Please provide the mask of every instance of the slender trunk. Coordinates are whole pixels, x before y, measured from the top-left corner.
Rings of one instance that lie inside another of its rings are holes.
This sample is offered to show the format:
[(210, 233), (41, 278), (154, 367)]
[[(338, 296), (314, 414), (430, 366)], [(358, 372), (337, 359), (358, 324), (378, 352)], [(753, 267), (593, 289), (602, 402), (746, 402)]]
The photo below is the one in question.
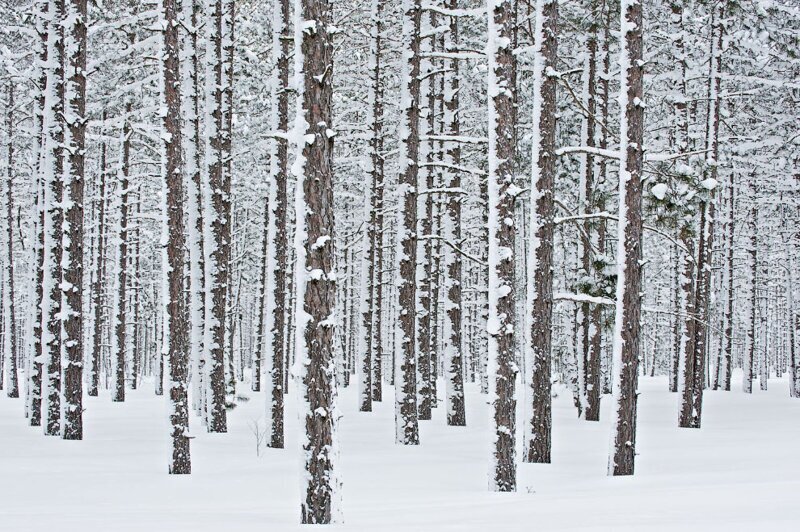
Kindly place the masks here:
[(207, 369), (207, 411), (209, 432), (227, 432), (227, 419), (225, 407), (225, 380), (224, 353), (226, 296), (229, 278), (230, 224), (229, 196), (226, 192), (225, 161), (224, 157), (225, 133), (224, 90), (225, 84), (223, 50), (223, 42), (227, 35), (228, 15), (224, 10), (225, 0), (207, 0), (206, 9), (206, 131), (206, 168), (203, 204), (208, 207), (204, 219), (204, 254), (206, 295), (205, 300), (206, 316), (203, 342)]
[(749, 327), (747, 332), (748, 342), (743, 362), (743, 389), (744, 393), (752, 393), (753, 375), (756, 347), (757, 296), (758, 278), (758, 252), (757, 245), (758, 241), (756, 220), (758, 215), (758, 208), (756, 207), (753, 211), (749, 224), (751, 228), (750, 246), (751, 268), (750, 274), (751, 282), (750, 321)]
[(490, 455), (490, 491), (516, 491), (516, 460), (515, 449), (516, 419), (516, 401), (515, 388), (517, 368), (515, 360), (514, 322), (515, 316), (514, 279), (514, 262), (515, 227), (507, 220), (513, 220), (517, 187), (514, 182), (514, 136), (513, 95), (510, 89), (514, 57), (511, 47), (513, 8), (511, 0), (490, 0), (487, 5), (489, 24), (488, 28), (489, 146), (489, 286), (489, 312), (487, 330), (489, 334), (490, 398), (493, 408), (494, 437)]
[[(90, 373), (90, 379), (88, 391), (88, 396), (98, 396), (99, 390), (100, 365), (102, 349), (102, 340), (105, 299), (106, 265), (106, 207), (107, 203), (106, 186), (107, 145), (104, 138), (101, 144), (100, 162), (98, 219), (97, 244), (97, 257), (95, 279), (93, 290), (94, 320), (92, 338), (92, 351)], [(101, 130), (101, 137), (105, 132), (106, 113), (103, 111), (102, 118), (103, 126)]]
[(118, 186), (119, 208), (119, 223), (117, 239), (117, 252), (115, 272), (116, 288), (114, 295), (114, 329), (112, 335), (112, 354), (114, 362), (114, 392), (112, 400), (118, 402), (125, 400), (126, 353), (127, 327), (127, 299), (128, 233), (129, 186), (131, 131), (129, 120), (132, 107), (130, 103), (126, 103), (123, 130), (121, 163)]
[[(464, 390), (464, 354), (462, 348), (462, 258), (460, 254), (448, 247), (444, 252), (444, 270), (445, 310), (443, 356), (447, 413), (447, 424), (453, 426), (466, 426), (466, 416)], [(446, 80), (447, 86), (444, 96), (444, 125), (448, 136), (456, 137), (460, 136), (459, 97), (460, 86), (459, 63), (457, 59), (450, 60)], [(463, 196), (458, 194), (447, 194), (444, 210), (442, 238), (447, 242), (456, 245), (462, 245), (461, 213)], [(446, 187), (458, 190), (461, 186), (461, 174), (456, 168), (461, 164), (461, 148), (459, 142), (451, 142), (446, 145), (445, 162), (449, 167), (445, 175), (450, 178)], [(458, 17), (450, 17), (449, 31), (445, 36), (445, 52), (456, 53), (459, 45), (459, 30)], [(447, 7), (455, 11), (459, 7), (458, 0), (449, 0)]]
[(7, 238), (7, 248), (8, 254), (6, 258), (7, 292), (6, 297), (8, 302), (7, 313), (8, 323), (7, 340), (8, 364), (5, 371), (7, 382), (6, 393), (9, 398), (19, 398), (17, 347), (18, 342), (15, 300), (16, 298), (14, 273), (14, 198), (13, 194), (14, 184), (14, 92), (13, 83), (8, 84), (7, 131), (8, 137), (6, 178)]
[(43, 174), (45, 193), (44, 222), (45, 248), (43, 261), (44, 267), (42, 310), (43, 347), (47, 364), (45, 420), (44, 429), (46, 435), (59, 435), (61, 431), (61, 322), (60, 318), (61, 304), (62, 260), (63, 256), (62, 241), (63, 212), (61, 207), (63, 196), (62, 176), (64, 164), (63, 142), (64, 138), (63, 124), (60, 120), (64, 107), (64, 53), (63, 28), (60, 22), (64, 16), (64, 0), (51, 0), (48, 9), (52, 15), (48, 30), (48, 60), (44, 126), (45, 132)]
[(182, 5), (182, 23), (188, 34), (184, 37), (183, 42), (185, 59), (182, 63), (183, 73), (181, 84), (183, 95), (182, 115), (184, 130), (182, 134), (186, 185), (189, 257), (190, 355), (192, 390), (192, 407), (196, 414), (202, 415), (205, 410), (204, 402), (206, 382), (203, 341), (205, 315), (204, 298), (203, 206), (203, 192), (201, 173), (200, 144), (199, 94), (198, 23), (200, 8), (197, 0), (183, 0)]
[(384, 169), (383, 146), (383, 99), (384, 99), (382, 74), (383, 70), (383, 29), (382, 12), (383, 1), (373, 0), (371, 6), (370, 92), (371, 105), (370, 114), (370, 138), (369, 143), (370, 171), (374, 189), (372, 230), (374, 255), (372, 327), (372, 359), (371, 392), (373, 401), (382, 401), (382, 361), (383, 351), (382, 347), (383, 280), (382, 270), (384, 262), (383, 238), (384, 228)]
[(620, 113), (619, 221), (618, 228), (616, 310), (613, 349), (614, 392), (613, 417), (613, 445), (609, 462), (609, 475), (632, 475), (634, 470), (638, 384), (638, 359), (640, 339), (642, 232), (642, 182), (644, 114), (643, 95), (643, 28), (642, 4), (634, 0), (621, 0), (621, 23), (623, 42), (620, 57)]
[(164, 343), (169, 359), (169, 415), (171, 426), (171, 450), (168, 470), (170, 474), (189, 474), (191, 470), (189, 435), (188, 374), (188, 325), (186, 321), (186, 308), (183, 290), (184, 254), (185, 239), (182, 201), (184, 197), (181, 118), (180, 88), (179, 27), (175, 0), (161, 0), (163, 37), (162, 65), (163, 73), (163, 103), (166, 111), (162, 119), (163, 158), (162, 167), (164, 187), (162, 204), (164, 240), (167, 244), (162, 253), (163, 298), (165, 317), (168, 322)]
[(416, 331), (415, 307), (416, 299), (416, 265), (417, 185), (419, 165), (420, 44), (421, 0), (403, 0), (402, 5), (403, 28), (402, 37), (404, 44), (401, 69), (401, 107), (400, 168), (399, 185), (400, 203), (397, 240), (398, 244), (396, 262), (399, 274), (398, 294), (399, 312), (399, 325), (396, 329), (397, 342), (400, 352), (395, 354), (395, 402), (396, 444), (419, 445), (417, 406), (416, 363), (415, 357)]
[[(594, 335), (592, 313), (598, 305), (591, 307), (587, 304), (579, 305), (579, 317), (581, 341), (583, 352), (578, 354), (583, 358), (582, 374), (579, 376), (583, 384), (581, 392), (584, 420), (599, 421), (599, 363), (600, 353), (599, 346), (592, 341)], [(585, 71), (585, 103), (587, 115), (583, 122), (585, 129), (583, 136), (586, 147), (594, 147), (596, 142), (596, 122), (595, 118), (597, 107), (597, 50), (598, 46), (597, 33), (598, 21), (600, 14), (599, 3), (593, 0), (591, 5), (592, 9), (592, 20), (587, 42), (587, 55)], [(589, 214), (595, 207), (595, 162), (592, 154), (586, 154), (582, 161), (583, 169), (582, 208), (584, 213)], [(591, 234), (593, 226), (588, 219), (583, 225), (583, 232), (581, 233), (582, 265), (583, 272), (587, 279), (593, 277)]]
[(527, 358), (528, 400), (530, 409), (527, 420), (525, 462), (549, 463), (551, 451), (551, 421), (552, 415), (551, 382), (552, 289), (553, 281), (554, 183), (556, 168), (555, 140), (556, 126), (556, 91), (557, 79), (550, 71), (556, 71), (558, 19), (558, 5), (556, 0), (536, 0), (536, 15), (535, 50), (539, 55), (534, 64), (533, 158), (534, 162), (531, 184), (531, 240), (529, 266), (533, 274), (529, 281), (527, 299), (531, 314), (529, 348)]

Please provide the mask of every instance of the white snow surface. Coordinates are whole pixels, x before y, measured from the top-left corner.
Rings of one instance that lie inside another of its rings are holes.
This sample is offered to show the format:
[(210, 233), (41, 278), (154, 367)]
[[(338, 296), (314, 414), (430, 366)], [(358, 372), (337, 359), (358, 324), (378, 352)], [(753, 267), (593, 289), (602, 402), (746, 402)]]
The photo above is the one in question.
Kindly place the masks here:
[[(340, 391), (340, 472), (343, 483), (344, 525), (329, 526), (330, 530), (419, 532), (434, 531), (782, 531), (797, 530), (796, 495), (800, 490), (800, 460), (796, 451), (800, 435), (800, 401), (789, 398), (786, 379), (772, 379), (767, 392), (706, 391), (702, 430), (677, 428), (679, 394), (668, 392), (666, 377), (641, 377), (636, 476), (611, 478), (606, 473), (611, 398), (604, 395), (600, 424), (577, 419), (570, 392), (561, 388), (553, 404), (553, 464), (520, 464), (518, 494), (491, 493), (486, 489), (488, 406), (474, 384), (467, 384), (468, 428), (446, 427), (441, 401), (432, 421), (420, 422), (421, 446), (395, 445), (392, 392), (388, 389), (373, 413), (357, 413), (356, 386)], [(192, 475), (167, 475), (168, 432), (163, 422), (167, 406), (163, 397), (154, 397), (152, 383), (146, 381), (139, 390), (129, 391), (125, 403), (112, 403), (107, 392), (85, 399), (85, 441), (68, 441), (42, 435), (41, 429), (28, 427), (23, 415), (23, 401), (0, 394), (0, 507), (3, 531), (194, 531), (284, 531), (309, 530), (299, 523), (300, 458), (295, 400), (287, 400), (287, 449), (262, 449), (259, 458), (250, 424), (259, 419), (263, 428), (263, 392), (229, 413), (229, 434), (207, 434), (193, 415)]]

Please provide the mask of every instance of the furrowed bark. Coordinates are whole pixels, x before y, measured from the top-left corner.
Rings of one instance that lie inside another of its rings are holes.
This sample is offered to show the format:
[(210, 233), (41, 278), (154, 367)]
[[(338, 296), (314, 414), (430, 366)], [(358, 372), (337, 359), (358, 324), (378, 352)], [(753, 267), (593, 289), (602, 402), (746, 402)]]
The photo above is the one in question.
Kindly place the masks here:
[(487, 324), (489, 339), (490, 391), (489, 395), (493, 408), (493, 420), (494, 435), (490, 457), (489, 486), (492, 491), (516, 491), (516, 407), (515, 386), (517, 370), (515, 358), (514, 321), (515, 317), (514, 278), (514, 245), (515, 241), (514, 212), (517, 187), (514, 182), (514, 100), (512, 90), (513, 51), (511, 47), (513, 8), (511, 0), (489, 0), (487, 7), (489, 22), (488, 53), (489, 65), (488, 83), (489, 89), (489, 218), (489, 313)]
[(616, 311), (613, 348), (614, 394), (612, 433), (612, 447), (609, 459), (609, 475), (632, 475), (634, 471), (638, 385), (638, 359), (640, 340), (642, 229), (642, 183), (644, 116), (643, 89), (643, 28), (642, 4), (635, 0), (622, 0), (620, 9), (623, 40), (620, 62), (621, 89), (620, 94), (620, 175), (617, 267)]

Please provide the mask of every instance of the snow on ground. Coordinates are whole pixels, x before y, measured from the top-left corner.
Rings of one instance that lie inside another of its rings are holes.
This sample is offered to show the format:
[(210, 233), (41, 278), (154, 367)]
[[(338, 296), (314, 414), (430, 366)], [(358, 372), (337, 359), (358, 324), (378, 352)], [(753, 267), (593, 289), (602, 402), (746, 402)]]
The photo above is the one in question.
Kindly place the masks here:
[[(800, 484), (800, 400), (789, 399), (785, 380), (772, 380), (767, 392), (706, 392), (702, 430), (677, 429), (678, 396), (668, 392), (665, 378), (642, 378), (641, 387), (636, 475), (628, 478), (607, 478), (608, 422), (592, 423), (576, 420), (569, 393), (561, 393), (554, 405), (553, 465), (520, 465), (518, 494), (487, 493), (488, 406), (473, 386), (468, 389), (468, 428), (444, 427), (444, 411), (438, 407), (433, 421), (421, 422), (421, 446), (407, 449), (393, 444), (392, 403), (376, 404), (374, 413), (357, 413), (354, 386), (340, 395), (343, 493), (345, 524), (336, 530), (425, 532), (430, 531), (690, 531), (800, 531), (796, 508)], [(294, 400), (289, 397), (286, 450), (264, 449), (258, 457), (252, 425), (263, 413), (264, 399), (261, 393), (229, 414), (229, 434), (206, 434), (193, 418), (192, 476), (167, 476), (166, 403), (147, 385), (129, 393), (126, 403), (112, 403), (108, 394), (85, 399), (85, 441), (71, 442), (41, 435), (41, 429), (28, 427), (22, 413), (22, 401), (0, 396), (0, 531), (129, 531), (305, 531), (299, 523), (299, 457)], [(604, 397), (602, 417), (607, 420), (611, 401)]]

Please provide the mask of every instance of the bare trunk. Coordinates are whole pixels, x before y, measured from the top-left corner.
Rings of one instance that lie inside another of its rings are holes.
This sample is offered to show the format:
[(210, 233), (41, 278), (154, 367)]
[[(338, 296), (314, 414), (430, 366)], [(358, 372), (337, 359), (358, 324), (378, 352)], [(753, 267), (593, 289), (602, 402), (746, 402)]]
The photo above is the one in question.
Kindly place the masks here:
[(552, 410), (551, 389), (551, 348), (553, 295), (552, 290), (553, 280), (554, 184), (556, 169), (555, 139), (556, 127), (556, 92), (557, 78), (549, 73), (557, 68), (558, 3), (553, 0), (537, 0), (536, 7), (537, 12), (536, 51), (542, 55), (537, 61), (534, 74), (534, 150), (533, 154), (534, 166), (531, 188), (531, 243), (529, 264), (533, 274), (529, 277), (528, 304), (531, 314), (527, 377), (529, 381), (529, 401), (531, 409), (528, 413), (525, 462), (550, 463)]
[(514, 9), (511, 0), (490, 0), (487, 5), (489, 21), (488, 53), (489, 65), (489, 184), (489, 310), (487, 325), (489, 335), (490, 397), (493, 408), (494, 437), (491, 451), (490, 489), (494, 491), (516, 491), (516, 456), (515, 452), (516, 416), (516, 403), (515, 388), (517, 369), (515, 358), (514, 322), (515, 317), (514, 278), (514, 261), (515, 226), (508, 220), (513, 220), (517, 187), (514, 181), (514, 106), (513, 95), (510, 89), (514, 59), (511, 43)]
[(297, 220), (296, 245), (298, 265), (297, 270), (298, 323), (297, 342), (300, 365), (302, 444), (305, 463), (301, 515), (303, 524), (319, 524), (335, 522), (340, 518), (340, 489), (337, 466), (338, 455), (335, 366), (334, 355), (334, 323), (336, 292), (334, 269), (334, 209), (332, 172), (333, 146), (331, 102), (332, 94), (333, 45), (329, 32), (330, 8), (327, 0), (301, 0), (296, 18), (298, 26), (313, 23), (314, 31), (296, 31), (295, 52), (298, 84), (301, 88), (297, 124), (303, 134), (298, 156)]
[(402, 104), (399, 190), (400, 194), (400, 218), (398, 222), (398, 245), (396, 261), (399, 273), (398, 301), (400, 312), (396, 346), (401, 352), (395, 353), (396, 361), (395, 403), (396, 443), (407, 445), (419, 445), (417, 406), (416, 363), (415, 355), (416, 335), (415, 305), (416, 301), (416, 264), (417, 186), (419, 163), (420, 48), (420, 22), (422, 9), (420, 0), (403, 0), (402, 7), (404, 48), (401, 68)]
[(164, 41), (162, 60), (163, 74), (163, 103), (167, 111), (162, 120), (164, 147), (163, 175), (164, 183), (163, 215), (165, 222), (163, 239), (168, 243), (162, 252), (164, 288), (168, 292), (163, 295), (166, 315), (169, 323), (166, 329), (169, 336), (165, 343), (168, 349), (169, 363), (169, 414), (171, 426), (171, 453), (168, 470), (172, 474), (189, 474), (191, 470), (189, 435), (188, 372), (188, 325), (186, 321), (186, 308), (183, 285), (185, 236), (182, 201), (184, 197), (181, 118), (180, 113), (180, 67), (176, 0), (162, 0)]
[(620, 173), (618, 237), (618, 267), (615, 326), (613, 348), (614, 394), (613, 445), (609, 462), (609, 475), (633, 475), (636, 447), (636, 431), (641, 298), (642, 220), (642, 181), (644, 116), (643, 95), (643, 31), (642, 3), (632, 0), (621, 0), (621, 22), (623, 41), (620, 63), (621, 68)]

